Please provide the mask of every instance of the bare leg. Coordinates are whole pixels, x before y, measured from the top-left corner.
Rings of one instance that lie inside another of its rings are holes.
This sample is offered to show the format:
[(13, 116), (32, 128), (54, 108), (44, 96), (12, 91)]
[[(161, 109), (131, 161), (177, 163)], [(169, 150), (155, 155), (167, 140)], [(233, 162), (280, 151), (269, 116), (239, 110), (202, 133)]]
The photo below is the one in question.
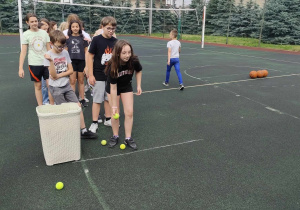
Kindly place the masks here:
[(93, 103), (92, 108), (92, 117), (93, 121), (98, 121), (98, 118), (100, 111), (101, 104), (99, 103)]
[[(116, 120), (112, 118), (111, 121), (113, 133), (114, 136), (118, 136), (119, 134), (119, 119)], [(112, 106), (111, 103), (111, 96), (112, 95), (108, 94), (107, 93), (108, 99), (110, 103), (108, 104), (109, 108)], [(120, 96), (118, 96), (118, 103), (117, 107), (118, 105), (118, 110), (120, 110), (119, 107), (119, 102)], [(112, 114), (111, 112), (109, 116), (112, 116)]]
[(75, 92), (76, 85), (77, 73), (78, 72), (74, 71), (73, 74), (70, 75), (70, 84), (72, 88), (74, 91)]
[(42, 88), (42, 84), (41, 81), (39, 82), (34, 82), (35, 94), (37, 102), (39, 106), (43, 104), (42, 102), (43, 100), (41, 86)]
[(49, 101), (51, 105), (54, 105), (54, 99), (51, 94), (49, 90), (49, 79), (47, 79), (46, 82), (48, 89), (48, 93)]
[[(85, 122), (84, 119), (83, 113), (81, 110), (80, 117), (80, 127), (81, 129), (86, 128)], [(78, 103), (78, 106), (81, 107), (81, 105), (82, 104)]]
[(121, 100), (122, 100), (125, 117), (124, 123), (125, 129), (125, 136), (126, 138), (131, 137), (132, 128), (133, 124), (133, 92), (129, 92), (127, 93), (121, 93)]
[(81, 99), (82, 99), (86, 98), (84, 96), (84, 76), (83, 72), (78, 72), (78, 85), (79, 95)]
[(111, 108), (110, 107), (112, 106), (110, 106), (108, 101), (104, 101), (104, 107), (105, 113), (105, 117), (108, 118), (112, 116), (111, 113)]

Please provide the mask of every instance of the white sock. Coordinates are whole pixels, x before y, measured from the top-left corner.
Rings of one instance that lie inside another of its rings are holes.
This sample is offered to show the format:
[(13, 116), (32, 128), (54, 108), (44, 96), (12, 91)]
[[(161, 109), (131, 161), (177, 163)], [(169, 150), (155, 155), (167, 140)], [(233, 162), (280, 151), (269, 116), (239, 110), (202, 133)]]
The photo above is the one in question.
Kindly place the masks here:
[(84, 133), (88, 131), (86, 130), (88, 129), (85, 128), (81, 129), (81, 133), (84, 134)]

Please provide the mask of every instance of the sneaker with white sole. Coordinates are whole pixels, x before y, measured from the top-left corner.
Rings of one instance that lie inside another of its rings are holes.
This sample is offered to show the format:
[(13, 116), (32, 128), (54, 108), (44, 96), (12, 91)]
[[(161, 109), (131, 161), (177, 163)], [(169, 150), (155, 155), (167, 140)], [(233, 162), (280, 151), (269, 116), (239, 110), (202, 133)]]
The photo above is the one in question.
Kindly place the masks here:
[(84, 99), (79, 101), (83, 107), (87, 107), (89, 105), (87, 103)]
[(110, 126), (111, 128), (111, 118), (110, 120), (106, 120), (105, 118), (104, 123), (105, 126)]
[(137, 150), (137, 146), (134, 140), (132, 139), (134, 138), (129, 138), (131, 139), (125, 139), (124, 143), (129, 147), (135, 150)]
[(182, 84), (180, 84), (179, 90), (183, 90), (184, 89), (184, 85)]
[[(85, 102), (87, 102), (88, 104), (89, 101), (90, 100), (85, 97), (84, 98)], [(82, 100), (80, 96), (79, 97), (79, 101), (81, 101)]]
[(167, 87), (169, 86), (169, 83), (163, 82), (162, 84)]
[(101, 115), (99, 115), (98, 118), (98, 123), (102, 123), (103, 121), (101, 117)]
[(81, 138), (84, 139), (94, 139), (98, 138), (98, 135), (97, 134), (92, 132), (88, 130), (89, 131), (87, 131), (83, 133), (81, 133)]
[(90, 126), (89, 131), (94, 132), (92, 133), (96, 133), (98, 129), (98, 124), (96, 123), (92, 123)]

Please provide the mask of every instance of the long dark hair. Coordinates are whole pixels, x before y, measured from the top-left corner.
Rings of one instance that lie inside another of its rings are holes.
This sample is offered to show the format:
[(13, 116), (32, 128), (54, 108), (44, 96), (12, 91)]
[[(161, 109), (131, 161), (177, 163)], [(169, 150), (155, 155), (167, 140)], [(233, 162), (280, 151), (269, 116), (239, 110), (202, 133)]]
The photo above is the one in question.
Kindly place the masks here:
[(79, 36), (83, 38), (82, 30), (82, 26), (80, 21), (76, 20), (72, 20), (69, 25), (68, 32), (68, 36), (71, 36), (72, 34), (72, 32), (71, 27), (73, 23), (78, 23), (79, 27)]
[(122, 50), (124, 46), (128, 45), (131, 49), (131, 56), (127, 62), (128, 68), (128, 69), (132, 74), (134, 70), (134, 66), (133, 63), (138, 60), (138, 57), (135, 55), (134, 54), (132, 46), (128, 41), (124, 40), (118, 40), (115, 44), (112, 53), (112, 58), (109, 60), (105, 70), (106, 75), (108, 75), (108, 70), (111, 69), (110, 72), (110, 76), (114, 78), (117, 78), (118, 76), (119, 66), (120, 68), (121, 62), (120, 55)]

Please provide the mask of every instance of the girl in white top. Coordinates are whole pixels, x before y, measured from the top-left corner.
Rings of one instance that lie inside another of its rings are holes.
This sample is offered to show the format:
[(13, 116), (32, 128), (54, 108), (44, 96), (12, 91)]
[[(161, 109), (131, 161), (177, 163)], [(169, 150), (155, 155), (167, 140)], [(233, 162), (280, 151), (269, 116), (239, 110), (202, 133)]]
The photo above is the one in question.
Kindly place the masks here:
[[(42, 76), (46, 81), (48, 86), (49, 73), (48, 69), (43, 66), (44, 55), (47, 51), (51, 49), (50, 46), (50, 40), (49, 36), (46, 31), (42, 30), (38, 28), (38, 21), (36, 15), (30, 13), (26, 15), (25, 20), (29, 27), (29, 29), (23, 34), (22, 41), (22, 48), (19, 61), (19, 77), (24, 79), (24, 71), (23, 67), (25, 58), (27, 53), (28, 48), (28, 60), (30, 76), (32, 81), (34, 82), (35, 94), (38, 105), (42, 105), (42, 89), (41, 91), (42, 81), (41, 83)], [(50, 104), (53, 104), (53, 100), (49, 92), (49, 96)]]

